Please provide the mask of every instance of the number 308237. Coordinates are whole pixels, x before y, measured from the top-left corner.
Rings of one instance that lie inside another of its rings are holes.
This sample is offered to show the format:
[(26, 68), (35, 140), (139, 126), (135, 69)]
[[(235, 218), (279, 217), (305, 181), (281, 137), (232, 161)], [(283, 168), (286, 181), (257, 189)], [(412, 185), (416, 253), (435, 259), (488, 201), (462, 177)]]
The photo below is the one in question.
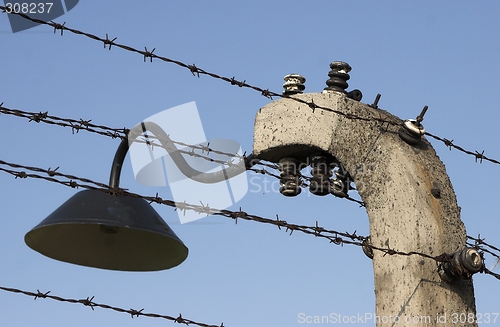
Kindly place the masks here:
[(13, 13), (34, 14), (41, 14), (50, 13), (50, 11), (53, 5), (53, 3), (45, 3), (39, 2), (41, 3), (7, 3), (5, 4), (6, 8), (6, 13)]

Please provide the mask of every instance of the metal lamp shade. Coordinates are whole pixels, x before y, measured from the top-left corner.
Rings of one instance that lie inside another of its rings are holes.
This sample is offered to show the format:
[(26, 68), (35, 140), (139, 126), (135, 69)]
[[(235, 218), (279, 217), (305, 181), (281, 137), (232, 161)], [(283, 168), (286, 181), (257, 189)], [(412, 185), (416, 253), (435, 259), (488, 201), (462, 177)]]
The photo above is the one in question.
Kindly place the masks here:
[(113, 196), (97, 190), (85, 190), (76, 194), (25, 235), (25, 242), (32, 249), (50, 258), (79, 265), (105, 269), (127, 271), (155, 271), (167, 269), (177, 266), (185, 260), (188, 254), (188, 249), (169, 227), (156, 211), (143, 199), (124, 196)]

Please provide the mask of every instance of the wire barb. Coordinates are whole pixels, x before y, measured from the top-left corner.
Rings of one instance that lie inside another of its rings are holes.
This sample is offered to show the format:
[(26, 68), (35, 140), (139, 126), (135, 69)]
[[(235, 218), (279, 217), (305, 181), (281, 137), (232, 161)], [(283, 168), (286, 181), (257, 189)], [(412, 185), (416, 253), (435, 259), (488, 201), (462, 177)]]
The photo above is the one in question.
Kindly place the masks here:
[(263, 96), (272, 100), (272, 93), (267, 89), (261, 91), (262, 96)]
[(153, 52), (157, 49), (155, 48), (154, 47), (152, 51), (148, 51), (146, 47), (144, 47), (145, 51), (143, 52), (142, 52), (144, 56), (144, 62), (146, 62), (146, 58), (150, 57), (150, 61), (152, 64), (153, 55), (154, 57)]
[(109, 50), (111, 50), (111, 46), (115, 43), (112, 43), (118, 38), (116, 37), (111, 40), (108, 38), (108, 34), (106, 32), (106, 39), (103, 40), (104, 45), (104, 49), (106, 49), (106, 45), (109, 45)]
[(195, 64), (191, 64), (193, 65), (188, 65), (188, 67), (191, 72), (193, 76), (197, 76), (199, 79), (200, 75), (200, 71), (196, 66)]
[(95, 303), (92, 302), (94, 298), (94, 296), (93, 296), (90, 298), (88, 297), (85, 299), (78, 300), (79, 303), (81, 303), (86, 306), (90, 306), (93, 311), (94, 309)]
[(63, 26), (67, 23), (65, 22), (62, 24), (56, 23), (52, 21), (51, 20), (52, 25), (54, 28), (54, 34), (55, 34), (57, 30), (61, 30), (61, 36), (63, 35), (63, 31), (65, 28), (65, 26)]
[(34, 121), (38, 123), (42, 120), (47, 118), (48, 113), (47, 111), (43, 113), (41, 112), (40, 112), (37, 114), (33, 114), (29, 121), (29, 122)]
[(451, 152), (453, 145), (453, 141), (455, 140), (451, 140), (451, 141), (445, 138), (444, 137), (443, 141), (445, 145), (446, 146), (448, 147)]
[(484, 158), (485, 158), (484, 153), (484, 149), (480, 154), (478, 151), (474, 151), (476, 152), (475, 155), (475, 160), (477, 163), (478, 158), (480, 160), (479, 162), (481, 165)]
[(38, 298), (46, 298), (50, 292), (51, 291), (48, 291), (45, 293), (40, 292), (37, 288), (37, 294), (35, 294), (34, 299), (35, 301)]
[(144, 308), (138, 311), (133, 309), (131, 309), (129, 310), (129, 314), (130, 313), (132, 318), (134, 318), (134, 316), (139, 317), (144, 309)]
[(183, 323), (187, 325), (188, 325), (182, 316), (182, 314), (178, 314), (180, 315), (174, 320), (174, 323)]
[(229, 81), (231, 84), (232, 85), (236, 85), (240, 87), (242, 87), (246, 86), (246, 80), (242, 81), (239, 81), (234, 78), (236, 77), (232, 77)]
[(59, 166), (53, 170), (51, 170), (50, 166), (47, 170), (47, 174), (52, 177), (53, 176), (57, 175), (56, 174), (56, 172), (59, 168)]

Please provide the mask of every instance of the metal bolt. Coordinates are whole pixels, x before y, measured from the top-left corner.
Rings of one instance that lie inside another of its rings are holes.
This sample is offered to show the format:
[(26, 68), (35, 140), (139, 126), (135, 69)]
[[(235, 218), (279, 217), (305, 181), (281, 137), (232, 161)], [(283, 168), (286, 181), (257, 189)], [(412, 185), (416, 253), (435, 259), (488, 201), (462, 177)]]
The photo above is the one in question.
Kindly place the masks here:
[(425, 105), (420, 114), (420, 115), (416, 117), (416, 121), (420, 124), (423, 121), (425, 113), (427, 112), (428, 107), (429, 106)]
[(377, 95), (373, 104), (370, 105), (370, 107), (373, 107), (371, 108), (377, 109), (378, 107), (378, 103), (381, 97), (381, 94), (377, 94)]
[(304, 84), (306, 80), (302, 75), (298, 74), (289, 74), (284, 77), (285, 82), (283, 85), (284, 90), (283, 93), (285, 95), (290, 95), (300, 93), (304, 93), (302, 92), (306, 89), (305, 88)]
[(328, 92), (336, 92), (345, 93), (348, 86), (347, 80), (351, 79), (348, 73), (352, 70), (351, 69), (350, 65), (345, 62), (339, 61), (335, 61), (330, 64), (331, 71), (327, 74), (330, 78), (326, 81), (327, 86), (324, 90)]

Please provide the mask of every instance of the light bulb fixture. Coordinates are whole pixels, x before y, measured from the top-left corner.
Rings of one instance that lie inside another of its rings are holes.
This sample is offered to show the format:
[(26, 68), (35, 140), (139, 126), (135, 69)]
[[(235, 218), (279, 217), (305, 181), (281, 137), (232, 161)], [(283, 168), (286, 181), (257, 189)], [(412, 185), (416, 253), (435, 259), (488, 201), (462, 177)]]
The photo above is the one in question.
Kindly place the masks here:
[[(188, 249), (167, 224), (145, 199), (122, 195), (113, 195), (97, 190), (86, 190), (77, 193), (68, 200), (25, 235), (25, 242), (32, 249), (48, 257), (69, 263), (98, 268), (125, 271), (155, 271), (167, 269), (177, 266), (187, 258)], [(110, 175), (110, 188), (118, 188), (121, 170), (129, 145), (129, 140), (142, 134), (142, 126), (138, 125), (130, 131), (128, 138), (122, 140), (115, 154)]]

